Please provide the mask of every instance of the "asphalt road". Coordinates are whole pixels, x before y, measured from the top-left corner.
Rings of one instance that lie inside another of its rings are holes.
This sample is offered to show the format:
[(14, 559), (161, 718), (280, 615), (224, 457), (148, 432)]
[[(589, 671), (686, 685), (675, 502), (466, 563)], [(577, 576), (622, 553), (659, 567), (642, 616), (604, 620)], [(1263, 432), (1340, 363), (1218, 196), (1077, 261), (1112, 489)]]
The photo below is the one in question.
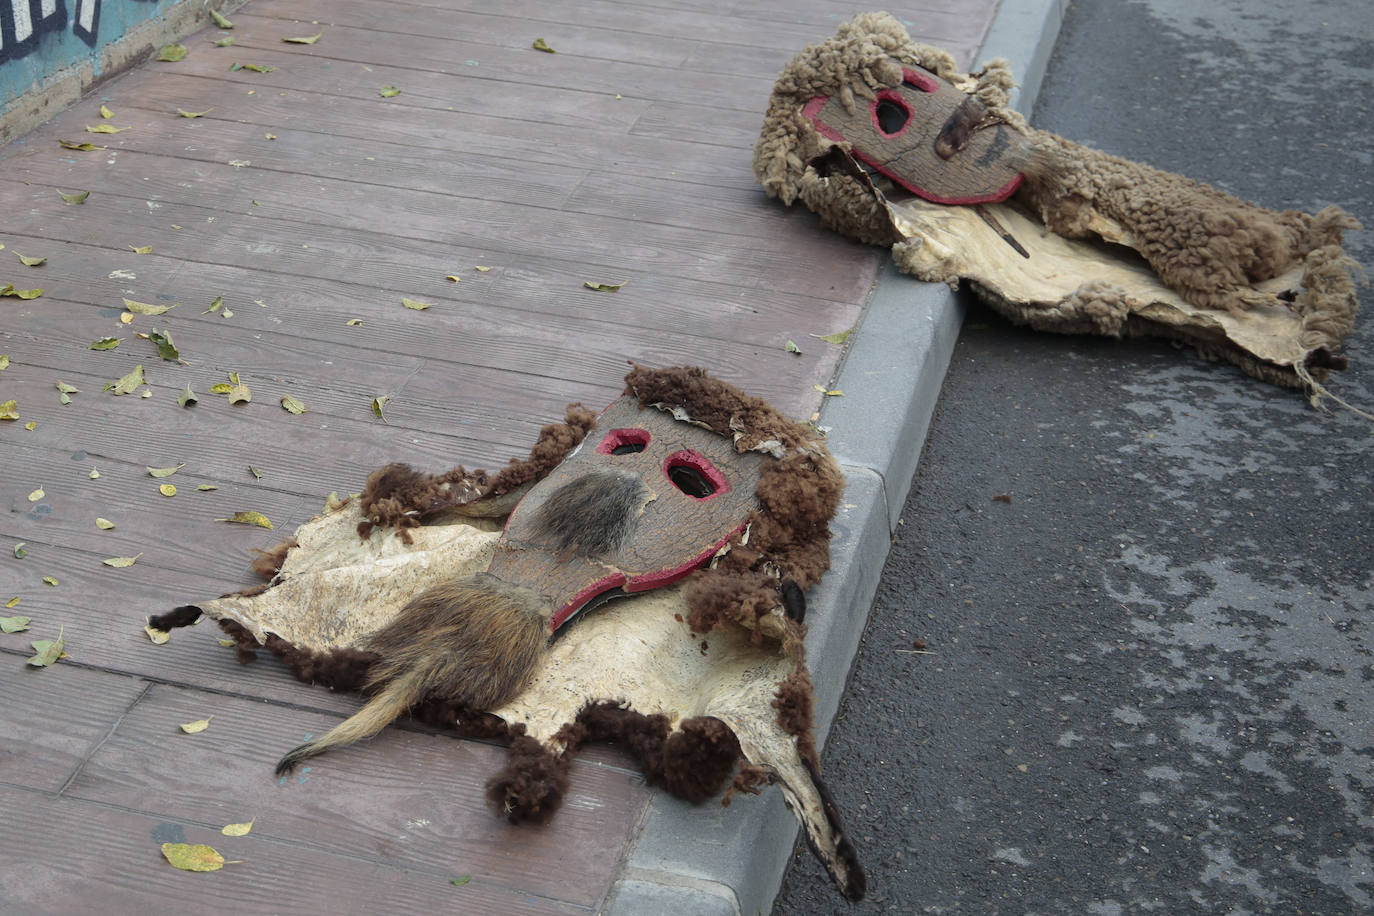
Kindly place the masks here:
[[(1342, 913), (1374, 912), (1374, 487), (1374, 424), (1347, 412), (1316, 411), (1296, 392), (1280, 390), (1166, 344), (1058, 337), (1017, 329), (975, 305), (966, 320), (848, 689), (824, 753), (824, 769), (870, 873), (870, 897), (856, 906), (843, 905), (805, 848), (796, 853), (774, 913)], [(1076, 0), (1069, 12), (1032, 121), (1071, 138), (1201, 179), (1271, 207), (1307, 210), (1338, 202), (1374, 229), (1374, 16), (1365, 0), (1194, 3), (1180, 0)], [(1374, 404), (1374, 296), (1364, 289), (1366, 313), (1347, 349), (1353, 367), (1332, 377), (1333, 390), (1369, 411)], [(1368, 232), (1349, 235), (1346, 249), (1374, 274), (1374, 245)]]

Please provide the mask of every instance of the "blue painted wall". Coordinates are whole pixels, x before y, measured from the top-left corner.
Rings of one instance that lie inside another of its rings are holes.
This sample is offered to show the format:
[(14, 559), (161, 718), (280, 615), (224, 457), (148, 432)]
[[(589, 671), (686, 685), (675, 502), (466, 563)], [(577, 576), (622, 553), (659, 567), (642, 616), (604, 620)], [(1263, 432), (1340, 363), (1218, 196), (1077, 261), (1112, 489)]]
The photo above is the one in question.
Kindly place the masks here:
[(0, 111), (23, 93), (65, 69), (84, 62), (92, 62), (97, 77), (101, 76), (101, 47), (125, 35), (129, 29), (158, 15), (177, 4), (178, 0), (0, 0)]

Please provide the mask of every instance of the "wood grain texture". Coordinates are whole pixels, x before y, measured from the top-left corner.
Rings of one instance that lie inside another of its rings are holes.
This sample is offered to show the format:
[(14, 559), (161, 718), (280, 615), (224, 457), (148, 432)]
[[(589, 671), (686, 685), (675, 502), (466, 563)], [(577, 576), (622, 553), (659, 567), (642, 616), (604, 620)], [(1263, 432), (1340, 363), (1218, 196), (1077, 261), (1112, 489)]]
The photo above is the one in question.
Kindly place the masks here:
[[(270, 773), (279, 753), (359, 709), (359, 698), (301, 684), (270, 655), (241, 666), (210, 623), (175, 631), (168, 645), (154, 646), (142, 630), (146, 617), (257, 583), (248, 563), (318, 511), (329, 491), (356, 492), (371, 469), (398, 459), (437, 472), (456, 464), (495, 469), (526, 453), (541, 429), (575, 400), (599, 410), (619, 395), (630, 359), (647, 365), (697, 364), (802, 419), (816, 411), (844, 350), (813, 338), (856, 326), (884, 253), (826, 232), (809, 212), (768, 201), (751, 176), (751, 154), (775, 74), (804, 45), (827, 37), (852, 10), (829, 1), (589, 0), (574, 7), (523, 0), (496, 5), (476, 0), (253, 0), (234, 13), (234, 47), (214, 48), (215, 28), (187, 38), (187, 60), (135, 67), (0, 153), (0, 285), (45, 289), (37, 300), (0, 299), (1, 402), (16, 399), (21, 420), (0, 425), (0, 603), (14, 596), (34, 629), (0, 639), (0, 912), (299, 912), (591, 913), (602, 903), (650, 795), (622, 750), (597, 746), (581, 753), (564, 808), (546, 829), (512, 828), (488, 813), (480, 791), (505, 749), (400, 724), (369, 743), (323, 756), (303, 779), (279, 784)], [(966, 64), (995, 6), (982, 1), (907, 12), (915, 33), (949, 38)], [(208, 842), (238, 862), (208, 876), (177, 872), (158, 853), (164, 841)], [(42, 671), (24, 670), (29, 641), (63, 632), (69, 657)], [(234, 406), (208, 389), (234, 371), (252, 388), (253, 402)], [(150, 398), (101, 391), (141, 363)], [(121, 324), (124, 298), (175, 308)], [(267, 514), (275, 531), (216, 521), (249, 508)], [(171, 333), (182, 361), (161, 360), (144, 332)], [(218, 827), (256, 817), (249, 837), (224, 838)], [(210, 715), (208, 732), (183, 736), (176, 724)], [(105, 104), (122, 133), (93, 135)], [(64, 204), (57, 189), (92, 191), (84, 205)], [(618, 294), (585, 289), (586, 281), (626, 283)], [(302, 416), (281, 409), (285, 393), (307, 404)], [(90, 141), (104, 150), (64, 150), (58, 140)], [(134, 567), (111, 569), (101, 559), (137, 555)], [(176, 403), (188, 383), (200, 398), (189, 410)], [(113, 351), (87, 349), (103, 336), (123, 338)], [(234, 61), (276, 67), (265, 73), (229, 69)], [(49, 258), (42, 267), (24, 267), (14, 253)], [(145, 469), (182, 464), (165, 482)], [(433, 304), (424, 312), (403, 308), (402, 296)], [(57, 380), (81, 389), (61, 405)], [(280, 40), (322, 33), (313, 46)], [(558, 54), (531, 49), (542, 36)], [(370, 410), (385, 395), (385, 422)]]

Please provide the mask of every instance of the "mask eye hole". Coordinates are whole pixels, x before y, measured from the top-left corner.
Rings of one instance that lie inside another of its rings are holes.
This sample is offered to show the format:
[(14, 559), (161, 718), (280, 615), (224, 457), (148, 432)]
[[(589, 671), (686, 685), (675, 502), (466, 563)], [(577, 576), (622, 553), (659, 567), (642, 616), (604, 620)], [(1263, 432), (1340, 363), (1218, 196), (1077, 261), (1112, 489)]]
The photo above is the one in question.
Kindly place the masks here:
[(706, 457), (695, 451), (681, 451), (670, 456), (665, 463), (664, 471), (669, 480), (679, 491), (692, 498), (701, 500), (708, 499), (721, 493), (728, 492), (730, 488), (724, 476)]
[(910, 116), (910, 111), (894, 100), (889, 98), (884, 98), (877, 102), (874, 114), (880, 132), (888, 136), (892, 136), (902, 132)]
[(608, 432), (596, 449), (597, 454), (623, 455), (643, 452), (650, 440), (650, 434), (648, 430), (630, 428), (612, 430)]

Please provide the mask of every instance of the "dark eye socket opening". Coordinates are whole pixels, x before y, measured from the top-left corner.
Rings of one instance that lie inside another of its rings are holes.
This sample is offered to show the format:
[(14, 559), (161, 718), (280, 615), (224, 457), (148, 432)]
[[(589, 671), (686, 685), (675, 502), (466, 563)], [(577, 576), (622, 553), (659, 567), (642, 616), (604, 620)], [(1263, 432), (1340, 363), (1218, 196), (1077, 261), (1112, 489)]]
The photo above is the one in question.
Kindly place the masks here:
[(595, 451), (601, 454), (622, 455), (643, 452), (650, 440), (650, 433), (646, 430), (629, 428), (610, 430)]
[(716, 492), (716, 486), (699, 469), (686, 464), (672, 465), (666, 470), (669, 479), (677, 489), (689, 496), (700, 499), (708, 497)]
[(905, 127), (910, 116), (908, 109), (889, 98), (884, 98), (879, 100), (876, 106), (875, 114), (879, 128), (884, 134), (891, 135), (898, 133)]

